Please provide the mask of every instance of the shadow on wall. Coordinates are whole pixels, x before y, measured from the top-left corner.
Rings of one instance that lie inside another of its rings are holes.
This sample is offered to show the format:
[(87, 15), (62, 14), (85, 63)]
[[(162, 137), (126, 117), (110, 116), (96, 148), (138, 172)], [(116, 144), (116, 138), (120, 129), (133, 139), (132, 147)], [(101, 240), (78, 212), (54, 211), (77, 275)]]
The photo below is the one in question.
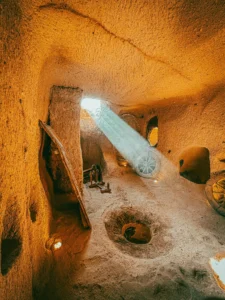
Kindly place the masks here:
[(99, 145), (93, 141), (92, 142), (91, 138), (85, 138), (81, 137), (81, 145), (83, 161), (83, 168), (84, 170), (90, 168), (93, 164), (97, 164), (101, 166), (102, 169), (104, 169), (105, 164), (102, 151)]
[(18, 215), (18, 208), (16, 202), (12, 203), (9, 200), (8, 203), (3, 221), (3, 230), (1, 242), (1, 274), (4, 276), (8, 273), (15, 263), (21, 252), (22, 248), (22, 238), (20, 232), (20, 225)]
[(181, 176), (192, 182), (199, 184), (205, 184), (206, 182), (210, 177), (210, 168), (209, 151), (207, 148), (203, 147), (193, 147), (186, 149), (181, 155), (179, 161), (180, 166), (180, 170), (179, 171)]

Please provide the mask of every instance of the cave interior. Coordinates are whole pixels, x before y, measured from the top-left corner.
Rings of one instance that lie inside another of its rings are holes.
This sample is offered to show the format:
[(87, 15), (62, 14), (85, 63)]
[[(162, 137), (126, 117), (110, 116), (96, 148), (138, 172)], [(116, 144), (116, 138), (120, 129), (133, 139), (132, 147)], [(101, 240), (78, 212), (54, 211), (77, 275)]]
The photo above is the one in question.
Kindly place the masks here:
[(0, 2), (2, 38), (1, 65), (0, 176), (0, 300), (75, 300), (79, 299), (140, 300), (144, 299), (175, 300), (225, 299), (225, 35), (225, 2), (221, 0), (173, 0), (169, 1), (123, 0), (60, 0), (32, 0), (4, 0)]

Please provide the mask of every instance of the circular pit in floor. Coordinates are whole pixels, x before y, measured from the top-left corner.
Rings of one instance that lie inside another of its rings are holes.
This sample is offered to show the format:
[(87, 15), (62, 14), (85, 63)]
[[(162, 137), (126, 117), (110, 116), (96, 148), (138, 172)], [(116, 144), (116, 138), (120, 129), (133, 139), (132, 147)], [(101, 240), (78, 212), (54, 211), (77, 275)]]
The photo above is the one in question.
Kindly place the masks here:
[(122, 207), (122, 208), (111, 210), (106, 213), (104, 219), (105, 226), (109, 239), (113, 241), (117, 248), (125, 254), (141, 258), (154, 258), (168, 252), (172, 245), (172, 238), (168, 231), (168, 222), (162, 221), (160, 217), (146, 210), (143, 213), (138, 207)]

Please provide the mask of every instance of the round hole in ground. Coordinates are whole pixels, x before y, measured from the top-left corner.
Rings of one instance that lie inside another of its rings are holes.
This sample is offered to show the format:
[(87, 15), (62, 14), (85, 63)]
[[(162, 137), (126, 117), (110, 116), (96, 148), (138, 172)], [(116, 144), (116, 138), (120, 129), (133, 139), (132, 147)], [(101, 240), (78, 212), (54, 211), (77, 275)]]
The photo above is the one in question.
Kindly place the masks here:
[(128, 255), (141, 258), (154, 258), (159, 256), (166, 252), (167, 254), (172, 245), (172, 239), (171, 235), (168, 231), (169, 220), (162, 220), (160, 216), (153, 214), (147, 207), (143, 212), (143, 208), (139, 207), (122, 207), (120, 208), (113, 208), (106, 213), (104, 219), (105, 227), (109, 238), (119, 250)]
[(124, 224), (122, 228), (122, 234), (129, 242), (137, 244), (146, 244), (150, 242), (151, 238), (151, 233), (150, 229), (147, 225), (137, 222), (136, 223), (132, 223)]

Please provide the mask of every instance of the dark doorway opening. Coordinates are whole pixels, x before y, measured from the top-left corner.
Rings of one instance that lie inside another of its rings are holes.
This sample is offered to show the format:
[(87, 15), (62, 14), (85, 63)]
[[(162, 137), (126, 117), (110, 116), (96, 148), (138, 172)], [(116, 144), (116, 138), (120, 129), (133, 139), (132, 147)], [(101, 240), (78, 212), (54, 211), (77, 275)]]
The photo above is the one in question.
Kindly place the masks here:
[(180, 171), (180, 175), (188, 180), (198, 184), (205, 184), (206, 182), (210, 177), (210, 168), (209, 151), (207, 148), (203, 147), (193, 147), (186, 149), (181, 155), (179, 161)]
[(158, 143), (158, 118), (159, 117), (155, 116), (149, 120), (147, 127), (146, 137), (149, 143), (152, 147), (157, 147)]

